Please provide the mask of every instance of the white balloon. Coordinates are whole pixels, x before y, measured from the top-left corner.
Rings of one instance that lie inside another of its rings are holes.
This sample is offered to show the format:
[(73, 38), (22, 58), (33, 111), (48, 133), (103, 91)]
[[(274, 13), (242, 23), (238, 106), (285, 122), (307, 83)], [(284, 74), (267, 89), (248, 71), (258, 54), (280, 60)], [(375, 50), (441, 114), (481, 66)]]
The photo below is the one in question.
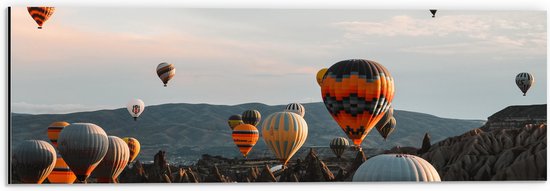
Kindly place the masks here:
[(364, 162), (356, 171), (353, 177), (353, 182), (376, 181), (405, 181), (428, 182), (437, 182), (441, 181), (439, 174), (431, 164), (422, 158), (413, 155), (403, 154), (383, 154), (371, 158)]
[(130, 114), (136, 121), (138, 117), (139, 117), (144, 110), (145, 108), (144, 103), (142, 100), (138, 99), (134, 99), (130, 101), (129, 101), (127, 105), (127, 109)]

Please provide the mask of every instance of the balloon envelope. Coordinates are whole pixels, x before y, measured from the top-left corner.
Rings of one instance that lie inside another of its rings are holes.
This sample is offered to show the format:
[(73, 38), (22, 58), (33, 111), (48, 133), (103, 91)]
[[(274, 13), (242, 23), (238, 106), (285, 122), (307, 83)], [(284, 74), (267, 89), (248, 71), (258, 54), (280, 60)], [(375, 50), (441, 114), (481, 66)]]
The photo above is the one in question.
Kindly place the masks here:
[(373, 61), (360, 59), (353, 59), (339, 62), (331, 66), (324, 77), (321, 87), (321, 92), (324, 104), (331, 115), (356, 146), (360, 146), (362, 141), (388, 110), (394, 96), (394, 82), (389, 72), (385, 67), (378, 63)]
[(252, 125), (248, 124), (242, 124), (235, 127), (232, 132), (232, 137), (234, 142), (237, 146), (245, 158), (248, 154), (252, 149), (252, 148), (257, 142), (259, 138), (259, 133), (256, 127)]
[(132, 162), (136, 159), (139, 154), (140, 150), (140, 144), (138, 140), (134, 138), (130, 137), (126, 137), (122, 139), (127, 145), (129, 149), (130, 155), (129, 154), (129, 159), (128, 163)]
[(291, 103), (286, 106), (284, 111), (291, 112), (295, 113), (301, 116), (302, 117), (304, 117), (305, 113), (305, 109), (304, 106), (298, 103)]
[(229, 117), (228, 122), (229, 127), (233, 130), (235, 127), (241, 124), (245, 124), (244, 123), (242, 119), (242, 116), (240, 115), (233, 115)]
[(159, 78), (160, 78), (164, 85), (164, 87), (166, 87), (169, 80), (170, 80), (175, 76), (175, 72), (176, 70), (173, 64), (169, 64), (165, 62), (163, 62), (157, 66), (156, 71)]
[(300, 115), (290, 112), (277, 112), (268, 116), (262, 123), (262, 136), (266, 144), (274, 153), (277, 158), (285, 165), (306, 141), (308, 133), (308, 127), (306, 122)]
[(38, 25), (38, 29), (41, 29), (43, 25), (51, 16), (55, 11), (55, 7), (27, 7), (28, 12)]
[(525, 72), (518, 74), (515, 79), (516, 83), (516, 84), (524, 94), (523, 95), (525, 96), (527, 92), (534, 83), (534, 78), (531, 74)]
[(60, 154), (58, 152), (57, 157), (57, 159), (53, 171), (49, 174), (47, 178), (50, 183), (59, 184), (72, 184), (76, 180), (76, 176), (71, 170), (66, 163)]
[(57, 148), (57, 140), (62, 129), (67, 126), (71, 124), (68, 123), (63, 121), (59, 122), (54, 122), (48, 126), (47, 133), (48, 137), (55, 148)]
[(115, 182), (115, 180), (120, 174), (124, 169), (128, 163), (130, 156), (130, 152), (127, 144), (123, 140), (118, 137), (114, 136), (108, 136), (109, 147), (107, 152), (103, 159), (99, 164), (95, 170), (94, 173), (97, 179), (97, 182), (102, 183), (111, 183)]
[(320, 70), (319, 70), (316, 75), (316, 79), (319, 86), (320, 84), (321, 86), (323, 78), (326, 73), (328, 69), (329, 68), (324, 68)]
[(247, 110), (242, 113), (242, 119), (245, 124), (251, 124), (249, 125), (257, 126), (259, 123), (261, 119), (261, 115), (259, 111), (255, 110)]
[(349, 143), (347, 139), (343, 137), (336, 137), (338, 138), (334, 138), (330, 143), (330, 148), (332, 151), (337, 157), (337, 158), (341, 158), (341, 155), (348, 149), (349, 145)]
[(41, 184), (47, 177), (51, 173), (55, 166), (56, 158), (56, 153), (54, 147), (48, 143), (44, 141), (38, 140), (27, 140), (22, 142), (19, 146), (15, 148), (13, 155), (14, 168), (19, 176), (21, 182), (26, 183), (30, 183)]
[(136, 121), (138, 117), (139, 117), (144, 110), (145, 108), (144, 103), (142, 100), (138, 99), (131, 99), (127, 104), (127, 109), (130, 114)]
[(59, 143), (58, 148), (61, 155), (63, 156), (64, 160), (80, 181), (85, 181), (90, 174), (97, 166), (107, 152), (109, 143), (105, 131), (100, 127), (91, 123), (73, 123), (63, 129), (59, 136), (58, 143)]
[(356, 171), (353, 177), (353, 182), (376, 181), (407, 181), (426, 182), (441, 181), (438, 173), (434, 167), (427, 161), (417, 156), (405, 154), (383, 154), (371, 158), (364, 162)]

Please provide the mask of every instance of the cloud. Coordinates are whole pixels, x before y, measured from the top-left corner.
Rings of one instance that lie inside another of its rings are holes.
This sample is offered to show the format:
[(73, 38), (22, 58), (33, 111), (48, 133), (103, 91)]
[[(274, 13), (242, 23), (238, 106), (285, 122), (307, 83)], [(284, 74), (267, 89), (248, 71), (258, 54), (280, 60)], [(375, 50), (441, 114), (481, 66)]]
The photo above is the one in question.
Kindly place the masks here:
[(89, 106), (78, 104), (36, 104), (24, 102), (13, 102), (11, 108), (12, 112), (16, 113), (35, 114), (62, 114), (78, 112), (87, 111), (94, 111), (104, 109), (115, 109), (115, 107), (103, 106)]
[(399, 48), (404, 52), (447, 54), (458, 53), (482, 53), (493, 52), (508, 53), (511, 51), (532, 54), (546, 54), (546, 26), (540, 21), (544, 21), (544, 17), (538, 18), (531, 20), (520, 17), (485, 15), (457, 15), (441, 16), (435, 19), (419, 19), (404, 15), (391, 17), (389, 20), (377, 21), (344, 21), (331, 24), (336, 27), (342, 28), (345, 32), (344, 36), (351, 40), (371, 40), (373, 36), (399, 38), (411, 38), (426, 39), (417, 46)]

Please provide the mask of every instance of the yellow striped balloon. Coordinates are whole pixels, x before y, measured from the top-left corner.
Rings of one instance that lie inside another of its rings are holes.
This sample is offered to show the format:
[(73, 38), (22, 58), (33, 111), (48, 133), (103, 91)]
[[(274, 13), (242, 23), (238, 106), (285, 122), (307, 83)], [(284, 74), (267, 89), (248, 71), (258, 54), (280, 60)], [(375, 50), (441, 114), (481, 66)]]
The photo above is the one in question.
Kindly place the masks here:
[(270, 115), (263, 121), (262, 126), (262, 135), (265, 142), (270, 149), (274, 152), (276, 157), (283, 162), (285, 166), (290, 159), (299, 149), (305, 142), (308, 134), (308, 127), (306, 121), (302, 117), (295, 113), (289, 112), (278, 112)]
[(130, 153), (129, 159), (128, 163), (130, 163), (134, 161), (137, 157), (139, 155), (140, 149), (140, 144), (138, 140), (134, 138), (130, 137), (124, 137), (122, 140), (127, 143)]
[(71, 124), (68, 123), (63, 121), (59, 122), (54, 122), (48, 126), (47, 133), (48, 137), (55, 148), (57, 148), (57, 140), (62, 129), (67, 126)]
[(259, 138), (259, 133), (256, 127), (252, 125), (248, 124), (242, 124), (237, 126), (233, 129), (232, 136), (234, 142), (237, 146), (245, 158), (248, 154), (252, 149), (252, 148), (257, 142)]
[(76, 176), (71, 170), (66, 163), (60, 154), (58, 152), (57, 157), (57, 159), (53, 170), (47, 177), (50, 183), (59, 184), (71, 184), (76, 180)]
[(173, 64), (169, 64), (165, 62), (162, 63), (158, 65), (156, 70), (157, 74), (161, 80), (164, 84), (164, 87), (166, 87), (169, 80), (173, 78), (174, 75), (175, 77), (175, 68)]
[(55, 11), (55, 7), (27, 7), (28, 12), (38, 25), (38, 29), (42, 29), (42, 26), (49, 18), (54, 12)]
[(245, 124), (244, 123), (242, 119), (242, 116), (237, 114), (238, 115), (233, 115), (229, 117), (228, 122), (228, 124), (232, 130), (237, 126), (241, 124)]
[(316, 79), (318, 84), (321, 85), (322, 83), (323, 78), (328, 70), (328, 68), (324, 68), (320, 70), (319, 70), (316, 75)]

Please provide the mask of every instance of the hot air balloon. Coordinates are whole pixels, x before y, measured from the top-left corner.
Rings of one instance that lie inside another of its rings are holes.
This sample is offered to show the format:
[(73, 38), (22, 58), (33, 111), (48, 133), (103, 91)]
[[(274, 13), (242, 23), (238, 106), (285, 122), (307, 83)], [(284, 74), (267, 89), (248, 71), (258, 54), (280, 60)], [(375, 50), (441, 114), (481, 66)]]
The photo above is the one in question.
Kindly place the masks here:
[(59, 136), (58, 143), (59, 143), (58, 148), (60, 153), (70, 168), (81, 182), (85, 182), (89, 175), (96, 167), (103, 158), (107, 152), (109, 143), (105, 131), (100, 127), (91, 123), (73, 123), (63, 129)]
[(138, 120), (137, 119), (141, 114), (144, 110), (145, 108), (144, 103), (142, 100), (138, 99), (133, 99), (127, 103), (127, 109), (132, 117), (134, 118), (134, 121)]
[(48, 20), (55, 11), (55, 7), (27, 7), (28, 12), (38, 25), (38, 29), (42, 29), (42, 25)]
[(63, 128), (71, 124), (68, 123), (63, 121), (60, 122), (54, 122), (48, 126), (47, 133), (48, 137), (55, 148), (56, 146), (57, 148), (57, 141), (59, 134)]
[(243, 119), (242, 121), (242, 116), (237, 114), (238, 115), (233, 115), (229, 117), (228, 122), (229, 127), (233, 130), (237, 125), (244, 124)]
[(137, 157), (140, 151), (140, 144), (138, 140), (134, 138), (130, 137), (126, 137), (122, 139), (127, 145), (129, 149), (130, 155), (129, 154), (129, 159), (128, 163), (130, 163), (134, 161)]
[(54, 147), (48, 143), (44, 141), (38, 140), (24, 140), (18, 147), (14, 149), (13, 158), (14, 167), (18, 174), (21, 182), (28, 183), (41, 184), (52, 171), (54, 168), (56, 160), (56, 153)]
[(157, 74), (163, 83), (165, 88), (167, 85), (168, 81), (172, 79), (174, 77), (176, 69), (175, 68), (173, 64), (169, 64), (165, 62), (163, 62), (158, 65), (156, 70)]
[[(393, 126), (390, 124), (388, 124), (391, 120), (393, 117), (393, 108), (391, 105), (390, 108), (382, 118), (375, 126), (375, 127), (380, 134), (381, 134), (385, 141), (388, 136), (394, 129), (396, 123), (394, 118)], [(389, 126), (392, 127), (388, 129), (384, 129), (385, 126)]]
[(321, 85), (322, 83), (323, 78), (325, 75), (328, 69), (329, 68), (322, 68), (324, 69), (319, 70), (316, 75), (316, 79), (318, 84)]
[(305, 142), (308, 134), (308, 127), (306, 122), (300, 115), (290, 112), (277, 112), (268, 116), (262, 123), (262, 137), (266, 144), (274, 153), (274, 154), (285, 166), (290, 159), (299, 149)]
[(531, 74), (524, 72), (517, 75), (515, 80), (517, 85), (524, 94), (522, 95), (525, 96), (526, 96), (526, 94), (529, 89), (534, 83), (534, 78)]
[(396, 121), (394, 117), (391, 117), (389, 121), (380, 128), (377, 127), (377, 129), (380, 134), (384, 139), (384, 142), (390, 134), (395, 130), (396, 125)]
[[(70, 169), (62, 157), (58, 152), (57, 155), (57, 159), (55, 163), (55, 166), (52, 172), (47, 177), (49, 182), (52, 183), (67, 184), (71, 184), (76, 180), (76, 176)], [(54, 122), (48, 126), (47, 134), (54, 147), (57, 148), (57, 140), (62, 129), (70, 124), (66, 122), (62, 121), (63, 122)]]
[(255, 110), (247, 110), (242, 113), (242, 120), (244, 124), (249, 124), (255, 126), (257, 126), (259, 123), (261, 119), (261, 115), (259, 111)]
[(355, 145), (360, 148), (361, 142), (388, 110), (394, 96), (394, 82), (389, 72), (385, 67), (374, 61), (359, 59), (341, 61), (331, 66), (324, 77), (321, 87), (322, 98), (326, 108), (342, 129)]
[(439, 174), (431, 164), (422, 158), (413, 155), (403, 154), (383, 154), (371, 158), (363, 163), (355, 172), (352, 181), (354, 182), (377, 181), (405, 181), (428, 182), (437, 182), (441, 181)]
[(337, 158), (341, 158), (341, 155), (348, 149), (349, 145), (349, 143), (347, 139), (343, 137), (336, 137), (338, 138), (334, 138), (330, 143), (330, 148), (332, 151), (337, 157)]
[(437, 11), (436, 9), (430, 9), (431, 15), (432, 13), (432, 18), (435, 18), (435, 15)]
[(252, 125), (248, 124), (243, 124), (236, 126), (233, 130), (232, 135), (234, 143), (235, 143), (244, 157), (247, 157), (248, 153), (251, 151), (253, 146), (255, 145), (259, 138), (259, 133), (256, 127)]
[(76, 180), (76, 176), (71, 170), (62, 157), (58, 152), (57, 155), (57, 159), (55, 163), (55, 166), (53, 170), (48, 176), (47, 178), (50, 183), (59, 184), (72, 184)]
[(298, 103), (291, 103), (286, 106), (284, 111), (291, 112), (295, 113), (301, 116), (302, 117), (304, 117), (305, 113), (305, 109), (304, 106)]
[(109, 144), (107, 153), (94, 171), (94, 174), (97, 179), (97, 183), (116, 183), (116, 179), (124, 169), (128, 163), (130, 156), (130, 152), (127, 144), (123, 140), (118, 137), (114, 136), (108, 136), (108, 140)]

